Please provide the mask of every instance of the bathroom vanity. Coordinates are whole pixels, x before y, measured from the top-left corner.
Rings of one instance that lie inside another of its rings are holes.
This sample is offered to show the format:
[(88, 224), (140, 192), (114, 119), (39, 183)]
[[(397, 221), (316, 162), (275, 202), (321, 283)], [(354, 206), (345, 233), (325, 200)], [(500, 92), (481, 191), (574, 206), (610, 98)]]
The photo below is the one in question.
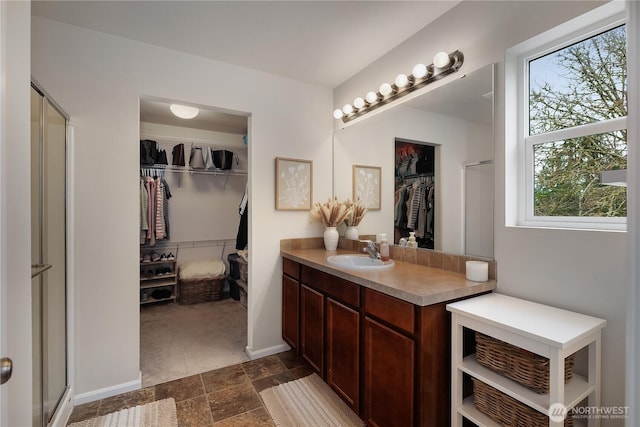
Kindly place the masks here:
[(493, 291), (497, 285), (494, 279), (484, 282), (467, 281), (464, 274), (395, 259), (395, 268), (381, 271), (367, 271), (337, 268), (326, 261), (328, 255), (354, 252), (342, 250), (328, 252), (323, 249), (283, 249), (282, 332), (284, 340), (313, 367), (327, 383), (368, 425), (387, 426), (442, 426), (450, 424), (450, 394), (451, 320), (446, 308), (446, 303)]

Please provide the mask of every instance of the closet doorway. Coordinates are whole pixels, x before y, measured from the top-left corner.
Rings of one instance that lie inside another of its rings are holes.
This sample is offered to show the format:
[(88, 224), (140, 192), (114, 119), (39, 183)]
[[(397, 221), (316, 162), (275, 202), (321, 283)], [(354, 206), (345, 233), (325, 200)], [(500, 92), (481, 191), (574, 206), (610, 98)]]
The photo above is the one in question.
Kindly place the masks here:
[(394, 238), (394, 243), (404, 245), (411, 244), (414, 240), (419, 248), (434, 249), (436, 242), (440, 237), (436, 231), (436, 174), (436, 146), (428, 143), (398, 138), (395, 139)]
[[(140, 360), (143, 387), (149, 386), (240, 363), (249, 360), (245, 351), (247, 343), (248, 255), (248, 196), (247, 192), (248, 168), (248, 114), (143, 96), (140, 100), (140, 192), (141, 196), (140, 239)], [(192, 110), (193, 118), (182, 118), (171, 111), (174, 104), (182, 105), (185, 114)]]

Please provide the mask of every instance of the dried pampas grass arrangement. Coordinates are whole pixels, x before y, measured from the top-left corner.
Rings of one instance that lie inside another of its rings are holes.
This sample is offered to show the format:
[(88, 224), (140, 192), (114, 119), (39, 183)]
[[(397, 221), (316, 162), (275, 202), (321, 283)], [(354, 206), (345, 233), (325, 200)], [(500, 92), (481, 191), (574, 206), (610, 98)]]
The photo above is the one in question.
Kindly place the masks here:
[(342, 223), (350, 215), (351, 209), (344, 203), (338, 201), (336, 197), (333, 199), (329, 199), (323, 203), (315, 203), (310, 213), (312, 218), (320, 221), (326, 227), (336, 227)]
[(364, 217), (367, 211), (367, 208), (361, 204), (359, 199), (353, 202), (349, 198), (343, 203), (350, 208), (350, 213), (345, 220), (347, 226), (358, 226)]

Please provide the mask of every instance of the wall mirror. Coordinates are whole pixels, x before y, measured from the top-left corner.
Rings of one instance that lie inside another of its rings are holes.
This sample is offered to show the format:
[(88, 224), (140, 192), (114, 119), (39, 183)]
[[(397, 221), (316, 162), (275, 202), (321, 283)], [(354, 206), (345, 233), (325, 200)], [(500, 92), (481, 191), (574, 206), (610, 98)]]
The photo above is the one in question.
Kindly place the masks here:
[(398, 243), (398, 234), (395, 229), (398, 208), (397, 141), (429, 145), (434, 153), (431, 182), (433, 189), (433, 231), (432, 248), (454, 254), (465, 254), (488, 258), (493, 258), (493, 97), (494, 65), (490, 64), (480, 69), (464, 74), (452, 76), (447, 83), (377, 114), (334, 131), (334, 196), (341, 200), (352, 197), (351, 178), (353, 164), (381, 167), (381, 210), (368, 212), (360, 226), (362, 234), (384, 233), (394, 237), (394, 243)]

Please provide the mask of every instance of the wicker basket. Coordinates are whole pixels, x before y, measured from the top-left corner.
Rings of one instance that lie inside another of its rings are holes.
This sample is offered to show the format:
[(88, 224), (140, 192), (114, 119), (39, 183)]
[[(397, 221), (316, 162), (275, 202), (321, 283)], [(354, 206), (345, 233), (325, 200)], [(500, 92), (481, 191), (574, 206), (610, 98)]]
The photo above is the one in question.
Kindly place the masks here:
[[(475, 378), (472, 378), (474, 389), (474, 403), (477, 409), (495, 421), (504, 426), (517, 427), (545, 427), (549, 425), (549, 418), (547, 415), (537, 411)], [(569, 414), (564, 423), (565, 427), (573, 427), (573, 419)]]
[[(493, 338), (480, 333), (476, 332), (476, 358), (480, 364), (505, 376), (540, 394), (549, 393), (549, 359), (531, 352)], [(565, 358), (565, 383), (572, 379), (573, 373), (573, 367), (575, 360), (575, 353)]]
[(224, 282), (224, 277), (219, 278), (179, 279), (179, 304), (194, 304), (212, 301), (216, 301), (221, 299), (222, 290)]

